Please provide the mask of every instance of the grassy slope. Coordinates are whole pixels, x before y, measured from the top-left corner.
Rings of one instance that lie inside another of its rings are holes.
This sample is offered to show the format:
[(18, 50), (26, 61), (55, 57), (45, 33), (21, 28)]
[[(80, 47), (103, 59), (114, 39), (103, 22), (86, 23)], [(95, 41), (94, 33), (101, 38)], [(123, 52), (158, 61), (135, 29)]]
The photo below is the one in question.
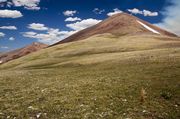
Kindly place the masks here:
[[(142, 37), (134, 36), (127, 36), (117, 37), (109, 34), (105, 34), (92, 37), (86, 40), (61, 45), (46, 49), (40, 51), (2, 65), (0, 67), (0, 118), (4, 118), (8, 116), (12, 117), (25, 118), (34, 117), (40, 113), (42, 118), (52, 119), (57, 118), (84, 118), (93, 119), (97, 118), (108, 119), (121, 119), (125, 118), (140, 119), (148, 118), (176, 119), (180, 117), (179, 103), (180, 95), (180, 47), (180, 41), (177, 39), (173, 39), (151, 36)], [(146, 101), (142, 104), (140, 102), (140, 91), (143, 86), (147, 93)]]

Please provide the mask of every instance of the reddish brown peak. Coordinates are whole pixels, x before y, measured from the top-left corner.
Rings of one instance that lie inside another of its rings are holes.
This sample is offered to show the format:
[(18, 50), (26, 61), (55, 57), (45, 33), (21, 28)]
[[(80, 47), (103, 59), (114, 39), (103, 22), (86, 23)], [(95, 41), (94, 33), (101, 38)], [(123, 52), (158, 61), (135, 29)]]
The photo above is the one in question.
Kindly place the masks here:
[[(94, 35), (100, 34), (109, 33), (120, 36), (125, 35), (130, 35), (143, 34), (160, 35), (171, 36), (175, 37), (176, 35), (160, 28), (153, 25), (149, 23), (134, 16), (127, 13), (118, 13), (120, 14), (116, 14), (93, 26), (78, 32), (63, 40), (53, 45), (76, 41), (79, 40), (83, 40), (90, 37)], [(157, 31), (155, 32), (152, 31)]]
[(0, 54), (0, 59), (1, 63), (4, 63), (9, 61), (12, 60), (22, 57), (29, 54), (45, 48), (49, 45), (47, 45), (42, 43), (37, 42), (33, 42), (33, 43), (29, 45), (19, 49), (12, 51), (2, 54)]
[[(137, 21), (139, 21), (146, 25), (147, 26), (157, 31), (162, 35), (164, 35), (173, 37), (177, 37), (177, 35), (166, 30), (160, 28), (141, 19), (137, 17), (132, 15), (132, 14), (125, 13), (123, 12), (124, 13), (119, 13), (112, 16), (107, 19), (107, 20), (111, 20), (111, 19), (120, 21), (124, 23), (125, 24), (130, 26), (131, 25), (135, 26), (135, 24), (140, 28), (138, 23), (137, 25)], [(148, 29), (143, 29), (146, 30)]]
[(126, 13), (122, 12), (124, 13), (119, 13), (109, 17), (103, 21), (101, 23), (113, 20), (119, 20), (116, 22), (125, 22), (130, 23), (128, 21), (132, 20), (136, 21), (134, 20), (140, 19), (130, 14)]

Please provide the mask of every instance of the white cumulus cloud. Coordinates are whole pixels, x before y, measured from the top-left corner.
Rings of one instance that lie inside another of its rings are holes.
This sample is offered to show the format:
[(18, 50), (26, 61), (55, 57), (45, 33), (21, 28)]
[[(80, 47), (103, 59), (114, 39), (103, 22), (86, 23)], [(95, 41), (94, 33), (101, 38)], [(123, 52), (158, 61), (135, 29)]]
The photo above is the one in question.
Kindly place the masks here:
[(62, 13), (66, 16), (74, 16), (75, 13), (76, 15), (77, 11), (75, 10), (67, 10)]
[(66, 26), (76, 31), (82, 30), (86, 28), (90, 27), (96, 24), (97, 24), (103, 20), (99, 20), (90, 18), (88, 19), (87, 19), (80, 21), (70, 24), (67, 24)]
[(41, 31), (48, 30), (48, 27), (44, 27), (46, 26), (44, 24), (36, 23), (31, 23), (33, 24), (29, 24), (28, 27), (30, 29), (37, 30)]
[(94, 8), (93, 12), (96, 14), (101, 14), (106, 11), (104, 9)]
[(49, 28), (47, 32), (45, 33), (28, 32), (24, 32), (23, 35), (24, 37), (36, 39), (40, 42), (42, 42), (48, 44), (53, 44), (62, 40), (75, 33), (77, 32), (75, 31), (60, 31), (59, 29)]
[(135, 14), (143, 14), (143, 12), (136, 8), (132, 9), (128, 9), (129, 12)]
[(25, 9), (32, 10), (40, 10), (40, 7), (38, 6), (40, 2), (40, 0), (0, 0), (0, 4), (1, 2), (3, 7), (4, 6), (11, 7), (11, 6), (18, 7), (24, 7)]
[(152, 12), (148, 10), (143, 10), (144, 17), (145, 16), (158, 16), (158, 12)]
[(0, 32), (0, 37), (4, 37), (6, 35), (4, 33)]
[(0, 18), (18, 18), (23, 16), (21, 12), (16, 10), (0, 10)]
[(25, 9), (34, 10), (38, 10), (41, 8), (39, 7), (38, 6), (40, 2), (40, 0), (12, 0), (13, 5), (17, 7), (21, 7), (22, 5)]
[(163, 11), (162, 10), (162, 14), (166, 17), (162, 20), (163, 21), (157, 24), (154, 24), (162, 28), (166, 29), (175, 33), (178, 35), (180, 35), (180, 13), (179, 15), (180, 7), (180, 0), (169, 0), (171, 1), (166, 1), (172, 4), (170, 5), (172, 6), (169, 6), (165, 7)]
[(10, 41), (14, 41), (16, 39), (14, 37), (10, 37), (9, 39)]
[(113, 9), (113, 12), (110, 12), (106, 15), (111, 16), (112, 16), (119, 13), (123, 13), (123, 11), (122, 11), (117, 8)]
[(7, 5), (5, 6), (10, 7), (12, 6), (17, 7), (24, 7), (25, 9), (32, 10), (38, 10), (41, 8), (39, 7), (38, 6), (40, 2), (40, 0), (0, 0), (0, 3), (3, 3), (3, 6)]
[(38, 33), (34, 32), (30, 31), (31, 32), (23, 32), (23, 36), (26, 37), (33, 38), (33, 36), (34, 36)]
[[(80, 30), (81, 30), (94, 25), (102, 21), (100, 20), (98, 20), (90, 18), (91, 19), (87, 19), (80, 21), (70, 24), (65, 25), (73, 30), (69, 31), (63, 31), (59, 29), (49, 28), (44, 26), (46, 25), (42, 24), (39, 24), (39, 22), (37, 26), (37, 23), (32, 25), (32, 24), (28, 26), (32, 29), (37, 30), (43, 29), (45, 30), (46, 28), (46, 33), (40, 33), (29, 31), (31, 32), (23, 32), (22, 34), (24, 37), (36, 39), (40, 42), (42, 42), (48, 44), (53, 44), (62, 40), (70, 36), (71, 35), (72, 35)], [(46, 27), (44, 28), (38, 28), (40, 27)], [(36, 26), (37, 27), (32, 27), (32, 26)]]
[(72, 22), (75, 21), (81, 21), (81, 18), (76, 17), (72, 18), (74, 17), (69, 17), (65, 19), (66, 23), (68, 21)]
[(13, 30), (17, 30), (17, 27), (15, 26), (1, 26), (0, 29), (2, 29)]
[(133, 14), (141, 14), (145, 16), (158, 16), (158, 12), (154, 12), (147, 10), (140, 10), (136, 8), (132, 9), (128, 9), (129, 12)]

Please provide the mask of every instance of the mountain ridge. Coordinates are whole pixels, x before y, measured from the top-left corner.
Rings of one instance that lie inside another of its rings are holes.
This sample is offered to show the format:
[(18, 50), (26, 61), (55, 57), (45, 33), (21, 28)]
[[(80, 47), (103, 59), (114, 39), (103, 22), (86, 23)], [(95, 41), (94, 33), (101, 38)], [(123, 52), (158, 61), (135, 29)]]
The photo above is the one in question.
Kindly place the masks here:
[(32, 44), (25, 46), (22, 48), (21, 48), (11, 51), (0, 54), (0, 63), (4, 63), (9, 61), (12, 60), (16, 59), (31, 53), (34, 52), (38, 51), (39, 50), (47, 47), (48, 45), (41, 43), (37, 42), (33, 42)]

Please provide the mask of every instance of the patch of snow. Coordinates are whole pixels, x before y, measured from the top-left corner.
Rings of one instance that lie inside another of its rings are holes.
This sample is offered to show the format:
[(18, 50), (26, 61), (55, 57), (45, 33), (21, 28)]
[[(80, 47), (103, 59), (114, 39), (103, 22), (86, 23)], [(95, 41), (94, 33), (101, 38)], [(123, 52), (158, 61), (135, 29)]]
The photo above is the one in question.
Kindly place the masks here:
[(0, 64), (4, 62), (2, 61), (0, 61)]
[(153, 29), (141, 22), (137, 20), (137, 22), (150, 31), (157, 34), (161, 34), (159, 32)]

